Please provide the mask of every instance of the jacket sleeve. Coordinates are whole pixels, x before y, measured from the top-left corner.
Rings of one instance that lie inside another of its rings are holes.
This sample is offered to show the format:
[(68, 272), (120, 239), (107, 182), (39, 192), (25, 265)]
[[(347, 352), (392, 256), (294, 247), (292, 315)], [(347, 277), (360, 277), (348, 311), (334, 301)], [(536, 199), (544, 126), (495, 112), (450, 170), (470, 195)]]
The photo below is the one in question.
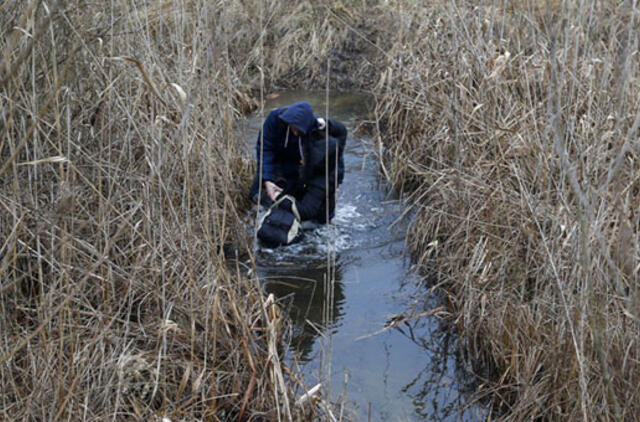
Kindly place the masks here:
[(329, 135), (338, 139), (342, 141), (346, 142), (347, 132), (346, 128), (340, 121), (333, 119), (328, 119), (329, 129)]
[(347, 129), (342, 123), (337, 120), (329, 119), (329, 132), (331, 136), (337, 139), (339, 143), (338, 152), (338, 185), (342, 184), (344, 177), (345, 170), (343, 157), (343, 153), (346, 146), (347, 133)]
[[(274, 178), (275, 154), (275, 146), (278, 138), (279, 126), (277, 119), (277, 113), (274, 109), (268, 116), (263, 125), (262, 131), (258, 135), (256, 143), (257, 174), (260, 175), (260, 169), (262, 165), (262, 181), (272, 181)], [(261, 158), (261, 136), (263, 136), (262, 142), (263, 146), (262, 155), (262, 161)]]

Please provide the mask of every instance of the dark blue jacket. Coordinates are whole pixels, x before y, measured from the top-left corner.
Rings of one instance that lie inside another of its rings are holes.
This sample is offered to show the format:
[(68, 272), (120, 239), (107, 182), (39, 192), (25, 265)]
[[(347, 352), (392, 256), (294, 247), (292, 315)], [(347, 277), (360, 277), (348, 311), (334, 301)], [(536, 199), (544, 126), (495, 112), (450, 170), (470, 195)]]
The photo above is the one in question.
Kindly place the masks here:
[[(312, 130), (317, 128), (317, 121), (309, 102), (298, 102), (288, 106), (279, 108), (272, 111), (265, 120), (262, 131), (258, 136), (256, 145), (257, 169), (257, 176), (259, 179), (262, 164), (262, 181), (273, 181), (276, 176), (276, 166), (280, 166), (284, 178), (297, 177), (297, 170), (301, 156), (301, 147), (306, 137)], [(289, 129), (289, 123), (302, 133), (301, 137), (294, 136)], [(263, 136), (262, 142), (263, 148), (261, 161), (261, 136)]]
[[(304, 150), (305, 156), (305, 164), (303, 173), (304, 183), (308, 183), (310, 179), (317, 175), (325, 176), (325, 163), (328, 161), (330, 184), (335, 185), (336, 167), (337, 163), (337, 177), (338, 184), (342, 184), (344, 176), (344, 163), (343, 156), (347, 138), (347, 129), (342, 123), (334, 119), (328, 119), (327, 123), (329, 136), (326, 140), (326, 135), (325, 130), (315, 129), (309, 133), (309, 142), (305, 146)], [(327, 150), (329, 154), (327, 158), (326, 154)]]
[[(329, 134), (328, 138), (324, 130), (313, 130), (309, 135), (309, 141), (304, 147), (305, 164), (302, 172), (303, 176), (296, 185), (286, 188), (284, 194), (290, 194), (296, 197), (296, 204), (301, 220), (313, 220), (322, 224), (326, 223), (327, 208), (330, 220), (333, 216), (335, 207), (335, 193), (336, 183), (341, 184), (344, 177), (344, 168), (343, 155), (346, 144), (347, 130), (343, 124), (336, 120), (329, 119), (327, 123)], [(290, 211), (290, 207), (286, 208), (288, 204), (284, 203), (279, 205)], [(327, 166), (330, 171), (326, 174)]]

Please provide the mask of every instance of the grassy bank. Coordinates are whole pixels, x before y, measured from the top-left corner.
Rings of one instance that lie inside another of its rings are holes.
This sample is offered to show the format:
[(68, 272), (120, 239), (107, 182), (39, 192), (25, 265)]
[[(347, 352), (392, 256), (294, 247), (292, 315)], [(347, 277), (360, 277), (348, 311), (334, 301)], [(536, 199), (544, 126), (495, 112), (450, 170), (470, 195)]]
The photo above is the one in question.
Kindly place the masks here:
[(639, 353), (638, 227), (639, 223), (638, 102), (640, 72), (638, 54), (638, 9), (634, 2), (551, 2), (548, 8), (544, 2), (450, 2), (430, 6), (415, 4), (409, 12), (396, 11), (386, 68), (377, 87), (380, 140), (386, 148), (385, 170), (397, 188), (411, 196), (415, 217), (408, 235), (413, 255), (447, 292), (454, 313), (450, 321), (460, 334), (464, 351), (486, 379), (482, 390), (504, 413), (505, 419), (636, 420), (640, 415), (637, 398), (640, 379)]
[[(235, 1), (223, 5), (206, 1), (160, 2), (43, 2), (6, 1), (0, 5), (0, 103), (0, 417), (4, 419), (103, 419), (204, 418), (215, 420), (286, 419), (303, 415), (292, 403), (300, 385), (284, 380), (278, 345), (286, 340), (286, 324), (265, 301), (255, 279), (247, 279), (245, 269), (229, 265), (229, 259), (248, 252), (251, 236), (243, 222), (246, 191), (253, 161), (239, 145), (234, 122), (258, 106), (260, 94), (272, 86), (309, 85), (325, 78), (321, 65), (329, 54), (338, 55), (359, 42), (326, 11), (340, 15), (342, 11), (302, 4), (293, 9), (283, 2)], [(338, 86), (352, 83), (337, 66), (331, 84)]]

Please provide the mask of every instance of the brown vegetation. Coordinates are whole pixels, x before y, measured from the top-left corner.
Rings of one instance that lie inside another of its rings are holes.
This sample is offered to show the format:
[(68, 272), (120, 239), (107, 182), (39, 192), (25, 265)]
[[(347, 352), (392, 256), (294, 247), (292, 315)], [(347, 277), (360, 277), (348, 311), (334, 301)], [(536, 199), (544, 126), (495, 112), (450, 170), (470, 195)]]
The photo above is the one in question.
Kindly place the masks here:
[(409, 199), (415, 215), (408, 237), (414, 256), (448, 293), (464, 352), (487, 379), (480, 392), (491, 398), (507, 419), (637, 419), (638, 359), (640, 293), (637, 286), (639, 205), (638, 168), (638, 9), (632, 2), (491, 2), (451, 2), (427, 5), (412, 1), (350, 1), (321, 4), (253, 0), (216, 3), (200, 0), (177, 2), (44, 2), (33, 0), (0, 3), (0, 291), (0, 417), (8, 419), (83, 419), (175, 417), (230, 419), (282, 419), (295, 412), (276, 348), (287, 331), (272, 307), (266, 306), (256, 280), (227, 259), (247, 252), (252, 239), (243, 222), (244, 193), (253, 163), (238, 144), (234, 121), (258, 106), (265, 87), (324, 86), (328, 68), (332, 87), (376, 86), (378, 135), (385, 173)]
[(272, 84), (324, 78), (318, 65), (350, 43), (347, 29), (338, 25), (325, 10), (302, 4), (292, 12), (284, 2), (240, 1), (218, 3), (206, 1), (44, 2), (3, 1), (0, 5), (0, 103), (0, 419), (149, 419), (156, 417), (231, 419), (289, 419), (296, 411), (290, 398), (295, 386), (285, 379), (277, 348), (286, 332), (281, 319), (266, 306), (256, 279), (227, 259), (248, 253), (252, 236), (243, 223), (245, 193), (253, 163), (239, 142), (234, 122), (258, 103), (251, 95)]
[(640, 381), (639, 349), (638, 228), (639, 224), (638, 107), (640, 69), (638, 59), (638, 9), (634, 2), (552, 2), (455, 2), (421, 7), (396, 15), (392, 34), (399, 34), (389, 52), (389, 63), (379, 82), (377, 116), (380, 138), (386, 149), (385, 169), (396, 187), (410, 195), (415, 216), (408, 237), (415, 257), (446, 289), (454, 312), (452, 323), (460, 333), (465, 351), (478, 369), (488, 369), (484, 389), (504, 413), (504, 419), (636, 420), (640, 415), (637, 398)]

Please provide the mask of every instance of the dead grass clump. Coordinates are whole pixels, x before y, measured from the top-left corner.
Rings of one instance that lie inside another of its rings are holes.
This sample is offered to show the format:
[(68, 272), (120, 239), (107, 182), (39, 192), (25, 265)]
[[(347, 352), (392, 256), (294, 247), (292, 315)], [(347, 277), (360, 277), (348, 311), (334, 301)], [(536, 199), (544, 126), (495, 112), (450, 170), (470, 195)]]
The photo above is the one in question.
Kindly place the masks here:
[[(328, 73), (332, 88), (349, 89), (371, 86), (378, 72), (377, 63), (380, 53), (376, 44), (383, 35), (379, 29), (384, 5), (379, 5), (377, 1), (372, 3), (345, 0), (328, 3), (301, 2), (293, 4), (276, 0), (263, 2), (234, 2), (232, 6), (227, 8), (226, 16), (231, 15), (234, 19), (224, 19), (230, 35), (229, 48), (232, 53), (229, 59), (236, 68), (240, 69), (239, 76), (257, 87), (262, 77), (269, 86), (276, 88), (317, 88), (325, 86)], [(265, 28), (265, 32), (257, 32), (261, 24)], [(261, 72), (266, 66), (269, 72)], [(326, 68), (329, 60), (331, 69)]]
[(417, 261), (439, 274), (457, 314), (452, 323), (459, 329), (469, 357), (480, 367), (494, 369), (483, 387), (507, 419), (636, 419), (640, 414), (636, 398), (640, 376), (638, 340), (638, 206), (640, 199), (637, 147), (638, 131), (637, 103), (640, 72), (638, 60), (638, 9), (630, 3), (594, 3), (582, 8), (571, 2), (552, 2), (551, 9), (513, 4), (504, 10), (494, 2), (470, 5), (455, 2), (436, 6), (425, 5), (394, 17), (405, 29), (395, 27), (389, 37), (396, 44), (388, 51), (393, 58), (377, 85), (380, 138), (386, 152), (385, 168), (395, 185), (411, 197), (416, 216), (408, 237)]

